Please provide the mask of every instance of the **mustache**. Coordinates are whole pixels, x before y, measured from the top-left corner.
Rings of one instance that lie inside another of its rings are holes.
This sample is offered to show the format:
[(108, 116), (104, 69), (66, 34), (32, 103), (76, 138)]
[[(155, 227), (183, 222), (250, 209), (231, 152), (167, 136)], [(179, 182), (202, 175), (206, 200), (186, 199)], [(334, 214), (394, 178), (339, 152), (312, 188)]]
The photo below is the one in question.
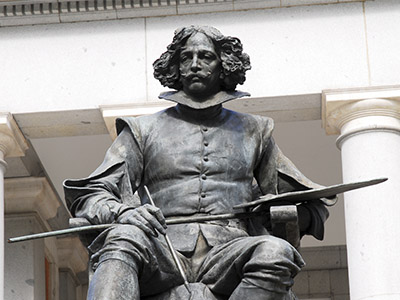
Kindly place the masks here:
[(189, 72), (185, 73), (181, 72), (180, 76), (185, 79), (189, 79), (189, 80), (195, 77), (197, 77), (201, 79), (207, 78), (207, 77), (211, 75), (211, 72), (203, 73), (195, 73)]

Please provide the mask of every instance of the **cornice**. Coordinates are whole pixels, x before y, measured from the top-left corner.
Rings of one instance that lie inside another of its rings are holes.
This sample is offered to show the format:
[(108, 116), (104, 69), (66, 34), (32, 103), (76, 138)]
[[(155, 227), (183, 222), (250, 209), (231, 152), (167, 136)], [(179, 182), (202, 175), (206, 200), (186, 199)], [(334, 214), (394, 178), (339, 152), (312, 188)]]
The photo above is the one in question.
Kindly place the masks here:
[[(301, 5), (332, 4), (332, 0), (307, 0), (303, 1), (293, 0), (287, 0), (283, 3), (279, 0), (76, 0), (16, 0), (14, 1), (0, 1), (0, 27), (32, 25), (39, 24), (49, 24), (106, 20), (114, 20), (132, 18), (171, 16), (202, 13), (223, 12), (247, 10), (273, 8), (296, 6)], [(349, 0), (349, 2), (363, 2), (367, 0)]]
[(17, 214), (36, 213), (39, 217), (41, 221), (45, 226), (47, 230), (60, 229), (58, 228), (51, 228), (54, 226), (53, 221), (60, 213), (59, 209), (67, 210), (63, 205), (45, 177), (24, 177), (22, 178), (14, 178), (6, 179), (4, 184), (5, 206), (5, 214)]

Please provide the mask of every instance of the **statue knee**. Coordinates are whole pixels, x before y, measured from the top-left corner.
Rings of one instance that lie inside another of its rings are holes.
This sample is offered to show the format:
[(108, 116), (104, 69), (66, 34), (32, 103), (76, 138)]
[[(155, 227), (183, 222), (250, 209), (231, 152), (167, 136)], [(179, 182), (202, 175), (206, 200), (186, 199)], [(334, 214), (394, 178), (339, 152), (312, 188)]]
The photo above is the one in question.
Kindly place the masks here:
[(293, 257), (294, 250), (295, 251), (296, 251), (288, 242), (282, 239), (272, 236), (266, 236), (261, 238), (261, 239), (257, 245), (255, 251), (257, 253), (268, 253), (269, 257), (272, 258), (275, 256), (280, 257)]
[(148, 236), (144, 233), (144, 231), (139, 228), (135, 225), (127, 224), (119, 224), (114, 227), (110, 229), (107, 235), (107, 239), (119, 238), (122, 236), (127, 239), (130, 240), (134, 238), (141, 240), (149, 240)]
[(265, 290), (268, 291), (284, 295), (289, 291), (294, 282), (294, 277), (301, 269), (304, 263), (300, 255), (294, 247), (284, 240), (271, 236), (267, 236), (263, 237), (257, 237), (252, 254), (248, 262), (244, 265), (243, 272), (243, 276), (247, 283)]
[(253, 253), (251, 260), (262, 268), (266, 268), (267, 269), (274, 265), (275, 266), (281, 266), (281, 268), (290, 270), (291, 274), (297, 274), (300, 270), (305, 264), (301, 256), (297, 250), (290, 244), (286, 241), (282, 239), (272, 236), (266, 236), (259, 239)]
[(99, 250), (93, 254), (92, 259), (93, 269), (95, 269), (104, 262), (111, 260), (117, 260), (122, 262), (139, 271), (143, 262), (149, 260), (148, 253), (148, 249), (152, 249), (152, 242), (148, 236), (139, 228), (134, 225), (124, 224), (122, 225), (117, 225), (104, 233), (104, 240), (100, 239), (98, 247)]

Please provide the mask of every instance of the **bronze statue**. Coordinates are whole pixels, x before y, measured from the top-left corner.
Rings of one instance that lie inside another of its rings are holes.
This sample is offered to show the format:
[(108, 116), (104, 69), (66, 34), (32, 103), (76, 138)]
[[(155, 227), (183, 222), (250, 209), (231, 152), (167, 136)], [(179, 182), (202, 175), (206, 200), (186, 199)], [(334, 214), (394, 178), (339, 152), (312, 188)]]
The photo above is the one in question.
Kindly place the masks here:
[[(108, 151), (102, 165), (86, 179), (65, 181), (65, 196), (73, 216), (86, 218), (92, 224), (114, 223), (119, 224), (102, 231), (89, 246), (94, 274), (89, 287), (88, 299), (189, 299), (188, 292), (182, 288), (183, 279), (162, 235), (167, 233), (183, 267), (184, 272), (193, 290), (192, 299), (292, 299), (291, 287), (295, 276), (305, 264), (297, 250), (285, 241), (269, 234), (270, 225), (268, 215), (247, 219), (235, 219), (172, 225), (166, 226), (165, 217), (190, 216), (194, 217), (220, 214), (233, 212), (233, 207), (252, 201), (256, 194), (275, 194), (321, 187), (306, 178), (281, 152), (272, 139), (273, 122), (270, 118), (234, 112), (223, 108), (221, 103), (249, 95), (234, 89), (245, 81), (245, 72), (250, 69), (249, 56), (243, 52), (240, 39), (224, 36), (216, 28), (191, 26), (177, 30), (168, 50), (154, 63), (154, 76), (164, 85), (177, 91), (162, 93), (159, 98), (176, 102), (176, 106), (149, 116), (117, 119), (118, 137)], [(299, 222), (301, 234), (310, 234), (319, 239), (323, 239), (323, 225), (329, 213), (322, 202), (314, 201), (298, 205)], [(147, 186), (156, 206), (149, 205), (149, 198), (143, 190)], [(257, 189), (253, 188), (253, 179), (257, 181)], [(140, 199), (133, 194), (137, 191)]]

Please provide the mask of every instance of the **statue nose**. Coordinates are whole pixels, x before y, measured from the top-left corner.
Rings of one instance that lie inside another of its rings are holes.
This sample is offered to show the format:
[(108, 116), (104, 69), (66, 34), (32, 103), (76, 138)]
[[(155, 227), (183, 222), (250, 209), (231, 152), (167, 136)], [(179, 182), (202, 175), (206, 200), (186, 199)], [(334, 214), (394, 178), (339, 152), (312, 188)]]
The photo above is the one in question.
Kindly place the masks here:
[(191, 65), (191, 71), (198, 71), (200, 68), (199, 62), (197, 56), (195, 55), (192, 60)]

